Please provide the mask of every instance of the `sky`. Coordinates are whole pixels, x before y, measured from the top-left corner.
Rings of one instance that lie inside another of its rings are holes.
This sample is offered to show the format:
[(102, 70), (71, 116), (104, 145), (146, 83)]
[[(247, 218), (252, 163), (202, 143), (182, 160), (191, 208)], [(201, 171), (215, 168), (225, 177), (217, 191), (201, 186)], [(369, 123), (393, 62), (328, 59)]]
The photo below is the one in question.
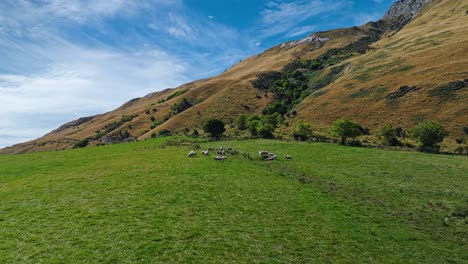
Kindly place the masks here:
[(131, 99), (168, 88), (173, 88), (190, 81), (215, 76), (239, 61), (281, 43), (302, 38), (314, 32), (357, 25), (380, 19), (394, 1), (388, 0), (165, 0), (0, 0), (0, 148), (40, 137), (63, 124), (80, 117), (103, 113), (116, 108)]

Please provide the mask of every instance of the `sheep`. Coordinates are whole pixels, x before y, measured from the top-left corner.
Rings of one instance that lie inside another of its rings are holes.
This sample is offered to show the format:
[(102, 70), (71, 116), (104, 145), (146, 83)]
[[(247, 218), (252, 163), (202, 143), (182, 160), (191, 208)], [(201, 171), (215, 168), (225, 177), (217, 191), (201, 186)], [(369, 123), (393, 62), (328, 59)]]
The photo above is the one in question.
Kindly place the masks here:
[(209, 150), (202, 150), (201, 153), (202, 155), (207, 156), (208, 156), (209, 152)]
[(276, 158), (276, 154), (271, 152), (270, 151), (267, 155), (268, 157), (272, 157), (275, 156)]
[(260, 150), (259, 152), (259, 156), (263, 157), (268, 155), (269, 152), (268, 151)]
[(217, 154), (220, 155), (225, 155), (225, 153), (224, 149), (221, 149), (217, 151)]
[(292, 156), (290, 155), (284, 154), (284, 158), (287, 160), (292, 160)]
[(188, 157), (194, 157), (196, 154), (196, 152), (192, 150), (192, 151), (189, 152), (187, 156)]
[(269, 156), (263, 160), (265, 160), (266, 161), (270, 161), (278, 159), (277, 158), (277, 156), (275, 155), (271, 156)]
[(217, 155), (219, 156), (215, 156), (214, 159), (215, 160), (219, 161), (223, 161), (223, 160), (227, 159), (227, 156), (221, 155)]

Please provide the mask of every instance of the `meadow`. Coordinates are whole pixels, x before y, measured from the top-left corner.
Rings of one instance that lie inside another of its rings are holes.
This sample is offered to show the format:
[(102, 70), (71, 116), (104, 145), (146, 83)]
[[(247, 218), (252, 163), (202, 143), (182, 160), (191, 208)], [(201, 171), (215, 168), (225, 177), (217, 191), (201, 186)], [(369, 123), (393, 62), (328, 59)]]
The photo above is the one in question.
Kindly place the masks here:
[[(53, 152), (0, 156), (0, 263), (468, 263), (468, 157), (348, 147), (330, 144), (289, 142), (273, 140), (243, 140), (216, 142), (196, 142), (190, 138), (168, 137), (132, 143)], [(209, 147), (230, 146), (242, 153), (250, 153), (253, 161), (240, 155), (231, 156), (224, 162), (213, 161), (214, 156), (187, 158), (187, 153), (198, 146), (202, 149)], [(257, 157), (261, 148), (278, 154), (280, 160), (265, 162)], [(293, 160), (284, 160), (283, 154), (292, 155)]]

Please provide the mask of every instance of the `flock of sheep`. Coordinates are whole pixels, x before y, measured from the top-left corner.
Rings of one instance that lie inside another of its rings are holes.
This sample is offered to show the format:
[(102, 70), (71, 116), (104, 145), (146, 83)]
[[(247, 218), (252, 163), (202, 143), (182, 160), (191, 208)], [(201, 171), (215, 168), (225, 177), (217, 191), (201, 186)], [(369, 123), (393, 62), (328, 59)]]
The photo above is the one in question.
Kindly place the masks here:
[[(235, 150), (232, 149), (232, 147), (221, 147), (215, 151), (217, 155), (214, 156), (214, 160), (222, 161), (228, 159), (227, 154), (237, 155), (239, 152)], [(277, 155), (274, 153), (268, 151), (262, 150), (258, 151), (260, 158), (264, 160), (265, 161), (270, 161), (277, 160)], [(205, 156), (209, 156), (210, 151), (214, 151), (216, 149), (212, 148), (207, 148), (209, 149), (203, 150), (201, 151), (201, 155)], [(197, 154), (197, 152), (193, 150), (188, 153), (187, 157), (195, 157)], [(291, 155), (284, 154), (284, 158), (287, 160), (291, 160), (292, 159)], [(243, 156), (247, 158), (252, 159), (249, 153), (242, 153)]]

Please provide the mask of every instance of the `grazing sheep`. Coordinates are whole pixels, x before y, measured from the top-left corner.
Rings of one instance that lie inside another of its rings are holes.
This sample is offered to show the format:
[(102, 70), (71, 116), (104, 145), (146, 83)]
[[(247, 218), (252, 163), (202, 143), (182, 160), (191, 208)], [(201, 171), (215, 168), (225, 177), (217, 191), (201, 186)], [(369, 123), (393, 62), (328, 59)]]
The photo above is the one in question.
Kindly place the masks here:
[(266, 161), (272, 161), (277, 159), (277, 156), (275, 155), (271, 156), (270, 156), (264, 159)]
[(268, 155), (269, 152), (268, 151), (260, 150), (259, 152), (259, 156), (263, 157)]
[(271, 152), (270, 151), (267, 155), (269, 156), (267, 157), (271, 157), (275, 156), (276, 158), (276, 154)]
[(201, 153), (202, 155), (207, 156), (208, 156), (209, 152), (209, 150), (202, 150)]
[(215, 160), (222, 161), (228, 158), (226, 157), (228, 156), (221, 155), (217, 155), (219, 156), (215, 156), (214, 159)]
[(288, 160), (292, 160), (292, 156), (290, 155), (284, 154), (284, 158)]
[(223, 148), (221, 151), (221, 149), (217, 151), (217, 154), (220, 155), (225, 155), (225, 152)]
[(192, 151), (189, 152), (187, 156), (188, 157), (194, 157), (196, 154), (196, 152), (192, 150)]

